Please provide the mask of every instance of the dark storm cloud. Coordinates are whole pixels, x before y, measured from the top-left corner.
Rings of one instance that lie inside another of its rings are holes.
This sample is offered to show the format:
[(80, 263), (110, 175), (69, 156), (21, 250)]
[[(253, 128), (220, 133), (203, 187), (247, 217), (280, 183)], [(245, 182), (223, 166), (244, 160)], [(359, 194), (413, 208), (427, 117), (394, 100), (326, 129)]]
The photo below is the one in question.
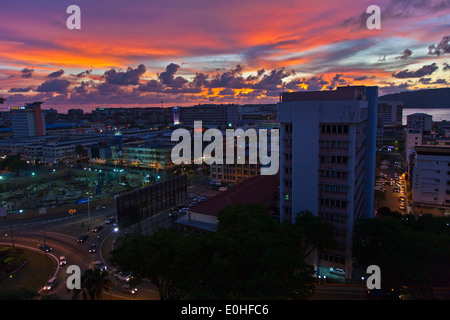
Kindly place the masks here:
[(138, 91), (147, 92), (160, 92), (164, 91), (164, 85), (158, 80), (156, 80), (152, 79), (143, 84), (140, 84), (137, 89)]
[(255, 75), (251, 75), (247, 77), (246, 81), (255, 81), (259, 79), (265, 72), (265, 70), (263, 69), (259, 69), (261, 70), (257, 70), (257, 74)]
[(10, 93), (19, 93), (28, 92), (32, 91), (32, 87), (28, 87), (24, 88), (12, 88), (7, 91)]
[(304, 85), (305, 83), (308, 87), (307, 90), (310, 91), (322, 90), (323, 86), (328, 84), (329, 83), (325, 80), (324, 80), (322, 75), (318, 76), (315, 76), (311, 77), (307, 80), (304, 81)]
[(60, 70), (54, 72), (49, 74), (48, 76), (47, 74), (47, 78), (57, 78), (63, 75), (64, 74), (64, 70), (60, 69)]
[(158, 75), (158, 77), (162, 83), (163, 84), (167, 86), (172, 87), (179, 88), (184, 86), (188, 81), (182, 77), (178, 76), (179, 77), (175, 77), (175, 73), (177, 72), (180, 67), (179, 65), (172, 63), (166, 67), (166, 71), (162, 72)]
[(107, 70), (104, 74), (102, 78), (104, 78), (107, 83), (119, 85), (139, 85), (140, 78), (142, 74), (146, 73), (146, 68), (142, 63), (135, 69), (128, 67), (126, 71), (118, 71), (114, 69)]
[(207, 79), (208, 79), (208, 75), (207, 75), (203, 73), (196, 73), (196, 75), (190, 84), (191, 86), (196, 87), (202, 87)]
[(77, 78), (80, 78), (85, 77), (91, 74), (92, 73), (92, 69), (88, 70), (87, 70), (76, 75)]
[(400, 78), (420, 78), (424, 76), (430, 75), (435, 71), (439, 68), (438, 67), (435, 62), (430, 65), (425, 65), (421, 68), (415, 71), (409, 71), (408, 69), (402, 70), (404, 71), (394, 72), (391, 77)]
[(344, 79), (343, 78), (343, 74), (336, 74), (332, 79), (330, 83), (327, 88), (328, 89), (330, 90), (335, 88), (336, 86), (341, 85), (346, 85), (347, 83), (348, 82)]
[(404, 60), (409, 58), (412, 54), (412, 51), (409, 49), (405, 49), (401, 55), (395, 58), (396, 59), (400, 59)]
[[(384, 95), (399, 92), (408, 90), (411, 85), (413, 84), (406, 82), (400, 84), (396, 84), (391, 82), (387, 82), (382, 81), (380, 84), (379, 89), (380, 91), (379, 96)], [(382, 84), (386, 84), (387, 85), (382, 85)]]
[(279, 69), (281, 70), (273, 70), (268, 74), (264, 74), (264, 75), (258, 83), (251, 87), (255, 89), (266, 90), (277, 90), (283, 83), (283, 79), (295, 74), (296, 73), (292, 71), (290, 72), (286, 72), (284, 68)]
[(243, 68), (241, 65), (236, 65), (236, 67), (228, 71), (223, 72), (222, 74), (218, 74), (214, 75), (210, 81), (205, 82), (205, 86), (209, 88), (228, 88), (239, 89), (247, 87), (245, 80), (242, 76), (242, 72)]
[(446, 53), (450, 53), (450, 35), (446, 35), (448, 36), (444, 36), (441, 41), (437, 44), (430, 45), (428, 49), (429, 49), (429, 53), (427, 54), (440, 56), (442, 54)]
[(434, 81), (433, 82), (431, 78), (422, 78), (418, 80), (420, 82), (418, 83), (427, 84), (447, 84), (447, 81), (444, 79), (437, 79)]
[(31, 78), (32, 76), (33, 71), (34, 73), (34, 69), (31, 69), (25, 68), (20, 71), (22, 73), (21, 77), (24, 78)]
[(62, 79), (51, 79), (53, 80), (48, 80), (43, 83), (38, 87), (36, 91), (41, 92), (61, 92), (59, 93), (67, 92), (68, 88), (71, 84), (70, 81)]
[(369, 79), (373, 79), (376, 77), (374, 76), (369, 76), (365, 75), (363, 76), (354, 78), (353, 80), (356, 81), (361, 81)]

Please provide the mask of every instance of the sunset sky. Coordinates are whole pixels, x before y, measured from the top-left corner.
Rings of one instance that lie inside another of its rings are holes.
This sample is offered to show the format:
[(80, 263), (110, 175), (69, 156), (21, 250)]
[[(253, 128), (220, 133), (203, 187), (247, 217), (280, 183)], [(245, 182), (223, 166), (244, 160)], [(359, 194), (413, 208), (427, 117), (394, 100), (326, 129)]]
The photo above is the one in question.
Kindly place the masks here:
[[(26, 0), (2, 1), (0, 25), (0, 97), (7, 98), (1, 110), (33, 101), (44, 101), (43, 109), (56, 108), (63, 112), (71, 108), (81, 108), (89, 110), (98, 106), (176, 106), (206, 103), (277, 103), (280, 91), (328, 90), (340, 85), (379, 85), (381, 94), (426, 88), (448, 87), (450, 82), (450, 0), (364, 0), (360, 1), (314, 0), (225, 0), (78, 0), (74, 1)], [(81, 9), (81, 30), (70, 30), (66, 27), (67, 7), (76, 3)], [(381, 9), (381, 30), (371, 30), (366, 27), (367, 14), (366, 10), (369, 5), (378, 5)]]

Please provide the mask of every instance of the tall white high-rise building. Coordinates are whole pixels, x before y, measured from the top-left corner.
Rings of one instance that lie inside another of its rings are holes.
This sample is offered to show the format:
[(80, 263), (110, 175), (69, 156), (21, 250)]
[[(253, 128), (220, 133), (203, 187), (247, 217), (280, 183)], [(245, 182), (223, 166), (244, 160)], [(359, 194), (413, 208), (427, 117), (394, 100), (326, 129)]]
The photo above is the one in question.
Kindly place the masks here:
[(333, 225), (337, 249), (320, 252), (316, 252), (309, 257), (308, 262), (315, 266), (337, 267), (345, 270), (347, 279), (351, 277), (352, 269), (352, 236), (355, 223), (359, 218), (372, 218), (374, 209), (374, 187), (377, 114), (378, 87), (349, 86), (330, 91), (310, 91), (283, 93), (278, 104), (278, 120), (280, 124), (280, 220), (294, 222), (298, 213), (302, 211), (310, 211), (324, 221)]

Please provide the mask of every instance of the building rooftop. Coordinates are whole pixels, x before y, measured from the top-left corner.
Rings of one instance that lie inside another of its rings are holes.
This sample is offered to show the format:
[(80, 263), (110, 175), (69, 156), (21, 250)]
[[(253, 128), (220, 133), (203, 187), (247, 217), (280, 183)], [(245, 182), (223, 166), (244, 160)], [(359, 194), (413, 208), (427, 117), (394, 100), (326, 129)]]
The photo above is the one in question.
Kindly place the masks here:
[(435, 155), (450, 156), (450, 147), (436, 146), (417, 146), (413, 149), (417, 152), (418, 155)]
[(419, 116), (432, 117), (432, 115), (424, 113), (415, 113), (407, 115), (407, 117), (411, 117), (412, 116), (414, 117)]
[(339, 87), (335, 90), (311, 91), (285, 92), (281, 93), (281, 101), (284, 102), (300, 101), (331, 100), (367, 100), (365, 93), (366, 86), (342, 86), (344, 87)]
[(278, 193), (279, 179), (279, 175), (270, 175), (262, 176), (262, 175), (247, 179), (234, 187), (215, 196), (189, 209), (189, 212), (217, 216), (224, 209), (226, 205), (232, 205), (239, 204), (244, 205), (250, 203), (264, 203), (269, 200)]

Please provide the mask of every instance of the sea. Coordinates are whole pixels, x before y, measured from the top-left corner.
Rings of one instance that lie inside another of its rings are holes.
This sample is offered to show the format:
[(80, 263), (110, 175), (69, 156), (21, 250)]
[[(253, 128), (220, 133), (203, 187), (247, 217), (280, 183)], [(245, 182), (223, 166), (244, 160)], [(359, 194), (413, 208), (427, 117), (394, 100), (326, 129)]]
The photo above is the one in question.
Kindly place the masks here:
[(423, 113), (431, 115), (433, 117), (433, 121), (441, 121), (446, 120), (450, 122), (450, 108), (427, 108), (429, 109), (423, 108), (404, 108), (403, 111), (403, 124), (406, 125), (408, 115), (416, 113)]

